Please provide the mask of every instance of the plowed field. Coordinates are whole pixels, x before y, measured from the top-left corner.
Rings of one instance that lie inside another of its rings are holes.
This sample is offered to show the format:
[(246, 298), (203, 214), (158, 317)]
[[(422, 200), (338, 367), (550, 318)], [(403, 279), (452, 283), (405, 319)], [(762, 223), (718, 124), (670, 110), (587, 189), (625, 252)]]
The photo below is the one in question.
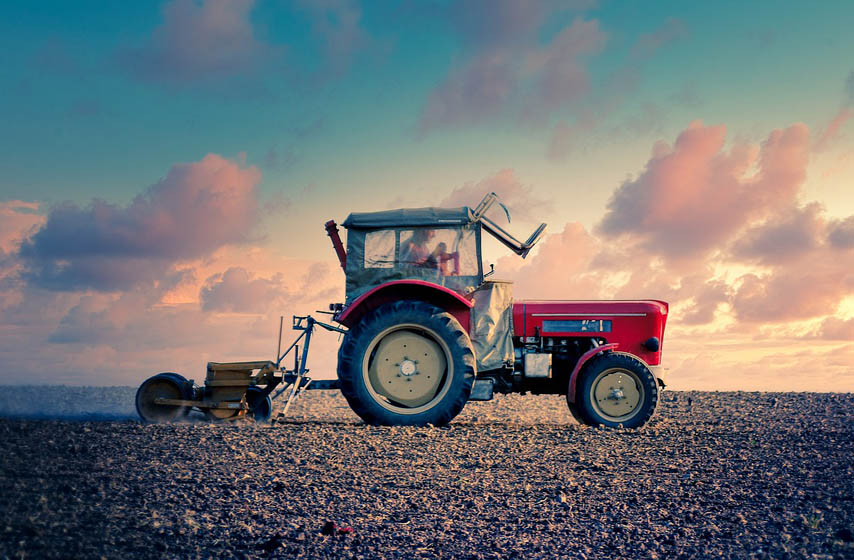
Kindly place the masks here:
[(0, 400), (0, 557), (17, 558), (436, 558), (669, 558), (673, 557), (802, 558), (854, 558), (854, 394), (665, 393), (654, 420), (642, 431), (610, 431), (575, 425), (559, 396), (499, 396), (490, 403), (473, 403), (447, 428), (375, 428), (360, 423), (338, 393), (313, 391), (300, 400), (287, 423), (274, 425), (189, 423), (145, 426), (133, 418), (133, 388), (3, 388)]

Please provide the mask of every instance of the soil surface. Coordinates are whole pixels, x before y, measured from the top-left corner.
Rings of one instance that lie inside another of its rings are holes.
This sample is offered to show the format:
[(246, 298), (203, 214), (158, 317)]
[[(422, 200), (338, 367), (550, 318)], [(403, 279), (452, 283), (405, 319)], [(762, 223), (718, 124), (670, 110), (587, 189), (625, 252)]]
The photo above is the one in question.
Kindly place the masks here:
[[(713, 558), (854, 558), (854, 394), (684, 393), (665, 392), (654, 420), (641, 431), (592, 429), (575, 424), (559, 396), (499, 396), (489, 403), (473, 403), (447, 428), (375, 428), (360, 423), (337, 392), (313, 391), (297, 402), (286, 424), (191, 422), (167, 425), (143, 425), (133, 417), (133, 388), (1, 387), (0, 392), (0, 558), (512, 558)], [(35, 408), (50, 416), (34, 419)]]

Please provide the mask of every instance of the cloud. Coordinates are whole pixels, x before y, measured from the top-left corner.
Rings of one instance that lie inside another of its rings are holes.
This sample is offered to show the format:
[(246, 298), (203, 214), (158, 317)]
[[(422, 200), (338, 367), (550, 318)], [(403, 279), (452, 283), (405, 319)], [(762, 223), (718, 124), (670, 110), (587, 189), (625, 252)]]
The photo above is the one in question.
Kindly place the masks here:
[(453, 69), (445, 80), (430, 93), (420, 118), (419, 130), (423, 133), (435, 128), (445, 126), (457, 126), (477, 124), (499, 112), (517, 88), (518, 72), (516, 65), (506, 52), (490, 52), (476, 57), (465, 65)]
[(194, 0), (173, 0), (163, 5), (163, 22), (154, 31), (146, 44), (137, 48), (126, 48), (118, 54), (119, 63), (141, 79), (154, 82), (181, 84), (210, 79), (219, 79), (253, 73), (262, 63), (279, 56), (279, 49), (258, 40), (250, 16), (255, 0), (203, 0), (200, 4)]
[(819, 328), (818, 337), (829, 340), (839, 340), (850, 341), (854, 340), (854, 318), (845, 320), (835, 317), (829, 317), (823, 321)]
[(566, 13), (583, 11), (596, 7), (596, 0), (471, 0), (464, 2), (452, 3), (442, 10), (442, 15), (456, 30), (461, 40), (468, 45), (478, 48), (486, 48), (498, 45), (510, 46), (527, 43), (548, 19), (561, 16)]
[(820, 152), (826, 150), (833, 144), (840, 139), (840, 130), (854, 114), (854, 110), (848, 107), (843, 107), (834, 117), (818, 137), (813, 148), (816, 152)]
[(514, 297), (521, 299), (581, 299), (598, 297), (602, 286), (595, 272), (590, 270), (590, 264), (599, 249), (598, 241), (579, 223), (567, 223), (562, 232), (549, 235), (540, 242), (536, 255), (521, 264), (516, 256), (510, 256), (499, 259), (496, 269), (496, 276), (501, 279), (507, 278), (514, 281)]
[(648, 58), (662, 47), (679, 40), (685, 39), (689, 34), (688, 29), (684, 22), (676, 18), (668, 18), (658, 29), (650, 33), (640, 35), (632, 50), (633, 56), (637, 58)]
[(810, 146), (809, 129), (799, 124), (771, 132), (759, 147), (741, 142), (725, 149), (725, 128), (694, 123), (677, 137), (674, 147), (659, 142), (641, 174), (618, 187), (608, 204), (604, 215), (591, 234), (578, 224), (568, 224), (563, 232), (546, 236), (532, 255), (523, 264), (513, 257), (499, 259), (499, 273), (516, 281), (517, 297), (552, 298), (660, 298), (671, 302), (672, 324), (693, 328), (727, 321), (731, 329), (748, 333), (789, 321), (818, 319), (834, 312), (854, 290), (854, 216), (843, 220), (828, 219), (820, 203), (801, 203)]
[(334, 74), (344, 71), (350, 64), (356, 53), (370, 45), (372, 40), (361, 24), (362, 12), (360, 4), (352, 0), (300, 0), (300, 6), (311, 16), (313, 32), (321, 39), (329, 65), (329, 70)]
[(574, 103), (587, 94), (590, 88), (590, 81), (587, 71), (582, 62), (584, 56), (597, 52), (603, 48), (608, 37), (601, 29), (597, 20), (584, 20), (579, 18), (558, 33), (547, 47), (530, 54), (527, 61), (529, 67), (537, 76), (533, 94), (533, 105), (547, 114), (560, 107)]
[(761, 225), (750, 228), (736, 240), (732, 250), (734, 257), (742, 259), (755, 260), (762, 264), (771, 265), (784, 263), (817, 249), (823, 241), (826, 226), (821, 205), (817, 203), (811, 203), (804, 207), (789, 209), (783, 216), (774, 216)]
[(743, 274), (733, 289), (731, 304), (735, 316), (742, 321), (761, 322), (775, 322), (815, 318), (834, 312), (845, 297), (854, 293), (854, 252), (839, 243), (839, 221), (828, 221), (819, 203), (812, 203), (802, 207), (793, 207), (780, 216), (772, 216), (764, 224), (750, 229), (739, 237), (733, 245), (732, 256), (736, 259), (750, 259), (765, 267), (767, 271)]
[(740, 278), (740, 283), (732, 299), (732, 306), (738, 319), (744, 321), (768, 323), (819, 317), (835, 311), (842, 299), (854, 291), (854, 259), (847, 258), (847, 262), (836, 264), (827, 260), (830, 255), (818, 255), (796, 266), (763, 274), (746, 274)]
[(249, 239), (259, 213), (256, 186), (262, 176), (255, 167), (246, 167), (217, 155), (209, 154), (199, 162), (174, 165), (164, 179), (149, 188), (124, 207), (97, 200), (84, 209), (68, 201), (51, 210), (43, 226), (20, 246), (19, 255), (26, 268), (26, 276), (29, 281), (51, 290), (75, 290), (79, 289), (118, 290), (159, 279), (176, 261), (201, 257), (225, 245), (244, 242)]
[(557, 110), (577, 102), (588, 93), (591, 83), (582, 58), (598, 51), (604, 46), (607, 36), (600, 28), (598, 21), (578, 18), (555, 34), (546, 45), (541, 45), (534, 32), (541, 23), (541, 17), (534, 13), (517, 20), (513, 15), (520, 5), (514, 2), (501, 2), (488, 18), (500, 20), (498, 25), (512, 30), (505, 40), (484, 31), (473, 34), (471, 53), (453, 67), (443, 81), (429, 93), (419, 119), (418, 128), (421, 135), (440, 127), (465, 126), (482, 122), (488, 118), (505, 115), (528, 119), (541, 120)]
[(850, 249), (854, 248), (854, 214), (843, 220), (836, 220), (831, 222), (828, 239), (832, 246), (842, 249)]
[(16, 250), (22, 240), (29, 236), (34, 230), (44, 222), (44, 216), (38, 213), (40, 206), (38, 202), (31, 202), (16, 200), (0, 202), (0, 255)]
[[(469, 206), (474, 208), (487, 193), (494, 192), (498, 195), (500, 200), (511, 212), (511, 216), (523, 220), (540, 220), (540, 214), (547, 210), (547, 202), (535, 195), (531, 186), (525, 186), (518, 177), (513, 169), (505, 169), (478, 182), (469, 182), (456, 188), (437, 205), (447, 207)], [(506, 218), (499, 206), (495, 205), (487, 214), (492, 218), (504, 222)]]
[[(282, 258), (270, 249), (258, 246), (240, 248), (228, 246), (207, 257), (185, 265), (180, 272), (167, 271), (156, 284), (142, 284), (117, 292), (51, 292), (17, 279), (9, 285), (0, 279), (0, 324), (4, 334), (0, 339), (0, 358), (7, 367), (6, 383), (137, 384), (157, 371), (177, 371), (197, 381), (204, 377), (204, 364), (208, 361), (258, 360), (273, 357), (280, 315), (305, 314), (343, 297), (343, 278), (331, 262), (304, 261)], [(337, 336), (321, 332), (312, 341), (311, 360), (314, 377), (334, 377)], [(216, 309), (204, 310), (201, 291), (205, 286), (229, 287), (228, 293), (214, 290), (219, 295), (239, 298), (230, 306), (221, 299)], [(249, 271), (247, 282), (232, 281), (238, 268), (264, 271), (264, 276)], [(189, 298), (170, 297), (174, 289), (190, 290)], [(251, 292), (259, 285), (280, 290)], [(293, 339), (287, 329), (282, 340), (287, 344)], [(3, 297), (7, 288), (16, 297)], [(40, 356), (36, 364), (32, 355)]]
[(553, 127), (546, 155), (552, 161), (557, 162), (565, 160), (583, 141), (587, 139), (594, 130), (597, 124), (595, 117), (590, 113), (583, 113), (571, 124), (565, 120), (558, 121)]
[[(683, 289), (679, 291), (682, 299), (689, 297), (691, 305), (684, 311), (680, 322), (686, 325), (702, 325), (711, 323), (715, 320), (717, 311), (721, 305), (728, 302), (730, 297), (730, 288), (728, 284), (720, 280), (708, 280), (702, 279), (702, 285), (689, 291), (685, 289), (687, 284), (683, 279)], [(694, 296), (688, 296), (690, 292)]]
[(596, 230), (607, 238), (627, 236), (647, 250), (671, 258), (698, 257), (718, 248), (734, 234), (754, 220), (791, 205), (805, 178), (809, 147), (809, 130), (800, 123), (771, 133), (759, 148), (739, 143), (724, 152), (725, 126), (706, 127), (696, 121), (679, 135), (673, 148), (659, 142), (641, 175), (620, 185), (609, 202), (606, 213)]
[(208, 279), (206, 286), (202, 288), (200, 295), (201, 304), (204, 311), (225, 311), (243, 313), (253, 313), (264, 312), (287, 294), (279, 275), (271, 279), (257, 278), (244, 268), (238, 267), (233, 267)]

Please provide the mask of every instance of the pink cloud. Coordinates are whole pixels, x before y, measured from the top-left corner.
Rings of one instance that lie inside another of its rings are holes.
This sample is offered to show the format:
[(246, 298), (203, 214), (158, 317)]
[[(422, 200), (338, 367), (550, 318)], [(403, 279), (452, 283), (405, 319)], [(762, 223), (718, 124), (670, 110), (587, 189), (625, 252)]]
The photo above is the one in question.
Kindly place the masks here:
[(547, 19), (566, 12), (581, 11), (593, 8), (598, 3), (594, 0), (469, 0), (465, 2), (452, 3), (446, 8), (444, 16), (457, 30), (462, 41), (482, 48), (498, 44), (511, 45), (525, 42), (540, 29)]
[[(806, 126), (797, 123), (786, 129), (773, 131), (757, 150), (753, 145), (737, 144), (728, 151), (724, 151), (725, 127), (706, 127), (696, 121), (679, 135), (673, 148), (660, 143), (640, 176), (621, 185), (608, 203), (608, 210), (596, 229), (606, 237), (628, 236), (651, 252), (674, 258), (697, 257), (719, 248), (734, 234), (752, 222), (791, 204), (805, 179), (809, 147), (809, 132)], [(755, 165), (759, 170), (752, 174)]]
[(121, 289), (138, 283), (156, 281), (178, 260), (203, 256), (224, 245), (245, 242), (249, 239), (259, 213), (256, 186), (262, 176), (256, 167), (246, 167), (211, 153), (199, 162), (174, 165), (166, 177), (136, 197), (130, 205), (123, 207), (96, 200), (86, 209), (67, 202), (51, 210), (44, 225), (21, 245), (19, 255), (27, 268), (27, 277), (37, 284), (56, 290), (72, 290), (82, 288), (109, 290)]
[[(678, 312), (673, 324), (692, 326), (709, 324), (725, 312), (746, 332), (779, 322), (819, 318), (835, 311), (843, 299), (854, 291), (854, 218), (829, 221), (819, 203), (800, 204), (810, 144), (807, 127), (799, 125), (771, 132), (760, 147), (741, 143), (724, 150), (725, 128), (694, 124), (680, 134), (674, 146), (658, 143), (643, 173), (618, 187), (594, 236), (577, 224), (569, 224), (562, 233), (547, 236), (528, 260), (521, 264), (509, 258), (499, 260), (499, 272), (516, 280), (518, 297), (659, 298), (670, 301)], [(731, 272), (745, 266), (760, 267), (736, 277)]]
[(815, 250), (820, 246), (825, 235), (826, 225), (821, 204), (812, 203), (802, 207), (794, 207), (779, 215), (775, 215), (762, 224), (751, 228), (738, 238), (733, 246), (733, 254), (738, 258), (752, 260), (769, 265), (784, 263)]
[(702, 283), (699, 287), (688, 286), (684, 280), (676, 301), (690, 299), (692, 305), (684, 312), (684, 316), (679, 318), (680, 322), (686, 325), (701, 325), (711, 323), (715, 319), (717, 311), (721, 305), (728, 302), (730, 295), (730, 288), (725, 282), (718, 280), (707, 280), (701, 276)]
[(573, 123), (571, 124), (564, 120), (558, 121), (553, 128), (547, 151), (547, 157), (553, 161), (563, 161), (589, 133), (595, 128), (596, 122), (591, 114), (584, 114)]
[(534, 89), (534, 97), (540, 101), (533, 103), (546, 113), (575, 102), (588, 93), (590, 86), (588, 73), (582, 61), (583, 57), (601, 50), (605, 44), (607, 36), (601, 29), (597, 20), (584, 20), (579, 18), (558, 33), (546, 48), (533, 52), (528, 58), (528, 68), (536, 73), (537, 84)]
[[(503, 24), (515, 30), (506, 41), (481, 40), (474, 48), (473, 52), (463, 63), (455, 65), (444, 80), (430, 92), (419, 119), (418, 129), (422, 134), (439, 127), (467, 125), (480, 122), (490, 117), (503, 116), (541, 120), (556, 110), (577, 102), (588, 93), (591, 84), (582, 58), (598, 51), (604, 46), (607, 36), (601, 29), (597, 20), (576, 19), (569, 25), (557, 32), (546, 45), (539, 45), (534, 32), (540, 24), (540, 18), (532, 16), (516, 22), (510, 15), (520, 6), (512, 1), (499, 4), (508, 10), (492, 17), (508, 18)], [(515, 34), (526, 35), (523, 44), (513, 44)]]
[(242, 313), (252, 313), (263, 312), (278, 303), (287, 293), (279, 275), (269, 279), (256, 277), (247, 270), (240, 267), (233, 267), (210, 278), (199, 294), (203, 311), (226, 311)]
[(16, 249), (22, 240), (29, 236), (39, 226), (44, 223), (45, 217), (38, 213), (40, 207), (39, 203), (15, 200), (0, 202), (0, 255), (4, 252), (10, 252)]
[(841, 340), (850, 341), (854, 340), (854, 318), (845, 320), (835, 317), (829, 317), (823, 321), (819, 329), (818, 336), (828, 340)]
[(814, 150), (820, 152), (825, 150), (840, 139), (840, 130), (854, 114), (854, 111), (850, 108), (844, 107), (838, 112), (818, 137), (814, 145)]
[(740, 320), (754, 322), (778, 322), (818, 317), (834, 312), (844, 297), (854, 291), (854, 259), (848, 259), (837, 264), (829, 261), (830, 255), (823, 254), (809, 260), (796, 267), (780, 269), (764, 274), (748, 274), (741, 277), (741, 282), (732, 299), (732, 305), (736, 315)]
[(430, 93), (420, 116), (419, 130), (423, 133), (435, 128), (445, 126), (456, 126), (477, 123), (498, 113), (506, 104), (517, 87), (518, 70), (506, 52), (491, 52), (476, 57), (464, 65), (453, 69), (443, 82)]
[(258, 40), (250, 16), (255, 0), (205, 0), (201, 3), (191, 0), (173, 0), (163, 5), (163, 23), (155, 29), (147, 44), (139, 48), (130, 48), (120, 53), (120, 62), (140, 78), (158, 82), (185, 83), (208, 78), (220, 78), (246, 74), (255, 70), (260, 63), (278, 55), (277, 49)]
[[(456, 188), (438, 204), (443, 207), (476, 206), (484, 196), (490, 192), (494, 192), (498, 195), (501, 202), (506, 205), (511, 212), (511, 216), (523, 220), (538, 220), (547, 207), (546, 201), (536, 196), (531, 186), (524, 185), (518, 177), (513, 169), (505, 169), (478, 182), (469, 182)], [(490, 217), (503, 223), (507, 222), (503, 212), (496, 204), (489, 212)]]
[(828, 238), (831, 245), (837, 248), (844, 249), (850, 249), (854, 248), (854, 214), (843, 220), (836, 220), (831, 222)]
[(748, 237), (748, 245), (762, 264), (770, 265), (768, 272), (743, 275), (733, 295), (731, 304), (738, 319), (756, 322), (769, 322), (813, 318), (833, 313), (844, 298), (854, 292), (854, 250), (837, 246), (828, 240), (826, 218), (817, 212), (818, 205), (813, 204), (800, 211), (801, 217), (787, 223), (765, 225), (766, 231), (753, 238)]
[(517, 256), (510, 256), (499, 259), (496, 268), (496, 277), (500, 279), (509, 279), (515, 281), (514, 296), (518, 298), (541, 299), (581, 299), (597, 297), (601, 291), (601, 280), (590, 268), (590, 263), (599, 249), (597, 240), (579, 223), (567, 223), (562, 232), (549, 235), (540, 243), (536, 254), (520, 264)]

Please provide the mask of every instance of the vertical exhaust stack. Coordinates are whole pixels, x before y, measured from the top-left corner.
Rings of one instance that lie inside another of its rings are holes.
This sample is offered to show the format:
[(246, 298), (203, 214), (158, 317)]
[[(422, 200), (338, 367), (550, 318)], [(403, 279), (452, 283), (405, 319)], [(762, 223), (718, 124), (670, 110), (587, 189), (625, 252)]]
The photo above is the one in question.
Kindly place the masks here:
[(346, 270), (346, 262), (347, 254), (339, 235), (339, 231), (334, 220), (329, 220), (325, 225), (326, 232), (331, 239), (334, 248), (338, 257), (341, 267)]

